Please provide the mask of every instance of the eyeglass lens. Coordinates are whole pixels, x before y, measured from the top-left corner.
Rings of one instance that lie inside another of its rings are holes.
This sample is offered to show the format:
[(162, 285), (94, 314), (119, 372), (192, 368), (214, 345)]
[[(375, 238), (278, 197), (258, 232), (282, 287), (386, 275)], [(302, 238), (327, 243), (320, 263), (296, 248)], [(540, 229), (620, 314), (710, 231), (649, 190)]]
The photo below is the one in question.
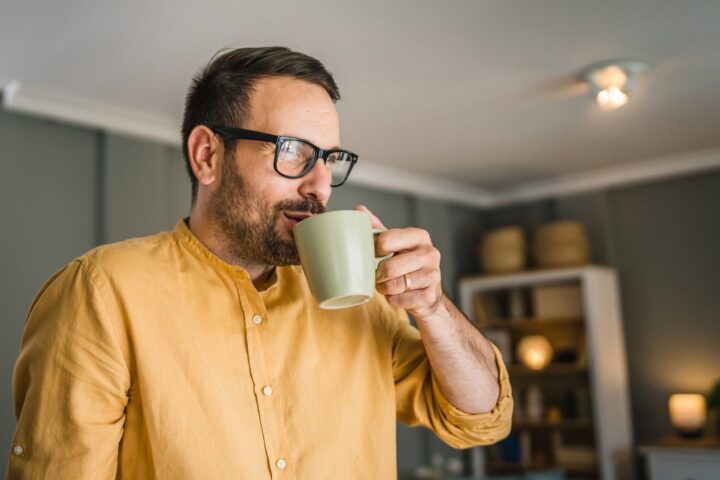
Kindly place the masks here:
[[(304, 141), (287, 139), (282, 142), (277, 157), (277, 168), (280, 173), (292, 177), (298, 177), (305, 174), (309, 164), (313, 161), (316, 154), (315, 148)], [(331, 152), (327, 157), (325, 163), (326, 167), (330, 170), (332, 179), (331, 181), (333, 186), (341, 184), (345, 179), (349, 170), (352, 165), (352, 157), (346, 152)]]

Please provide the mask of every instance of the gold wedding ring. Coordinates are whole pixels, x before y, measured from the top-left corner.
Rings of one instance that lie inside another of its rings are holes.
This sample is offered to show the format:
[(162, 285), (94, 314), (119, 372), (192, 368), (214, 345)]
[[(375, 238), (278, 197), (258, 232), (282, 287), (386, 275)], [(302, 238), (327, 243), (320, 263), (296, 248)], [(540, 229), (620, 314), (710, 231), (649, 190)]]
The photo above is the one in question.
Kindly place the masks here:
[(403, 274), (405, 283), (405, 292), (412, 290), (411, 283), (410, 279), (408, 274)]

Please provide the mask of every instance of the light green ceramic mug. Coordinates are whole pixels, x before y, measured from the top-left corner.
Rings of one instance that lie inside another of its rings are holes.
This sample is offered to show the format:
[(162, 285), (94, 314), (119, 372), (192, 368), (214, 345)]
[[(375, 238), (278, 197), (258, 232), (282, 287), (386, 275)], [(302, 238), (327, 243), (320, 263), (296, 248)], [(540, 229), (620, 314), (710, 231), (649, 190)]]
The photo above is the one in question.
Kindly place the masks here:
[(321, 309), (335, 309), (346, 308), (364, 303), (372, 298), (375, 290), (375, 271), (380, 261), (392, 255), (375, 258), (373, 235), (381, 231), (372, 229), (371, 222), (367, 214), (356, 210), (340, 210), (315, 215), (299, 222), (293, 230), (299, 255), (311, 291)]

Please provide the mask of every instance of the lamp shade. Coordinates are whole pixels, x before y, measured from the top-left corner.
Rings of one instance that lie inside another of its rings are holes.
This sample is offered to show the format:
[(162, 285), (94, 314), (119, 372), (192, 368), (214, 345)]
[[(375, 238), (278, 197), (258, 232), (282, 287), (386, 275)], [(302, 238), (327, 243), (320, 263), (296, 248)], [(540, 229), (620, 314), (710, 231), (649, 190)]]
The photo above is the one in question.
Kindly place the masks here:
[(699, 435), (705, 427), (707, 418), (705, 398), (699, 394), (672, 394), (669, 400), (669, 410), (671, 422), (674, 428), (682, 435)]
[(553, 348), (547, 338), (541, 335), (531, 335), (523, 337), (518, 343), (516, 351), (518, 358), (522, 364), (531, 369), (536, 370), (542, 370), (550, 364), (553, 356)]

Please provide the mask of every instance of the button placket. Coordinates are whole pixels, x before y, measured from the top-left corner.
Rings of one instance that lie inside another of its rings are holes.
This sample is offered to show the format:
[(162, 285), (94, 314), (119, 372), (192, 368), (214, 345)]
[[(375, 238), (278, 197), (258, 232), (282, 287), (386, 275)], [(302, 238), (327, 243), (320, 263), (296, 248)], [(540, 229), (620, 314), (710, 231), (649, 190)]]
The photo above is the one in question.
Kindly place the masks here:
[(263, 433), (265, 450), (268, 459), (275, 459), (274, 464), (276, 468), (272, 476), (275, 480), (280, 473), (287, 468), (287, 460), (280, 454), (288, 452), (287, 446), (284, 441), (285, 434), (282, 422), (282, 415), (277, 399), (273, 399), (274, 388), (269, 383), (276, 380), (268, 369), (266, 349), (272, 350), (273, 346), (272, 330), (265, 320), (269, 320), (262, 297), (252, 287), (248, 280), (239, 285), (239, 294), (245, 315), (244, 321), (246, 336), (246, 344), (251, 378), (254, 384), (260, 424)]

